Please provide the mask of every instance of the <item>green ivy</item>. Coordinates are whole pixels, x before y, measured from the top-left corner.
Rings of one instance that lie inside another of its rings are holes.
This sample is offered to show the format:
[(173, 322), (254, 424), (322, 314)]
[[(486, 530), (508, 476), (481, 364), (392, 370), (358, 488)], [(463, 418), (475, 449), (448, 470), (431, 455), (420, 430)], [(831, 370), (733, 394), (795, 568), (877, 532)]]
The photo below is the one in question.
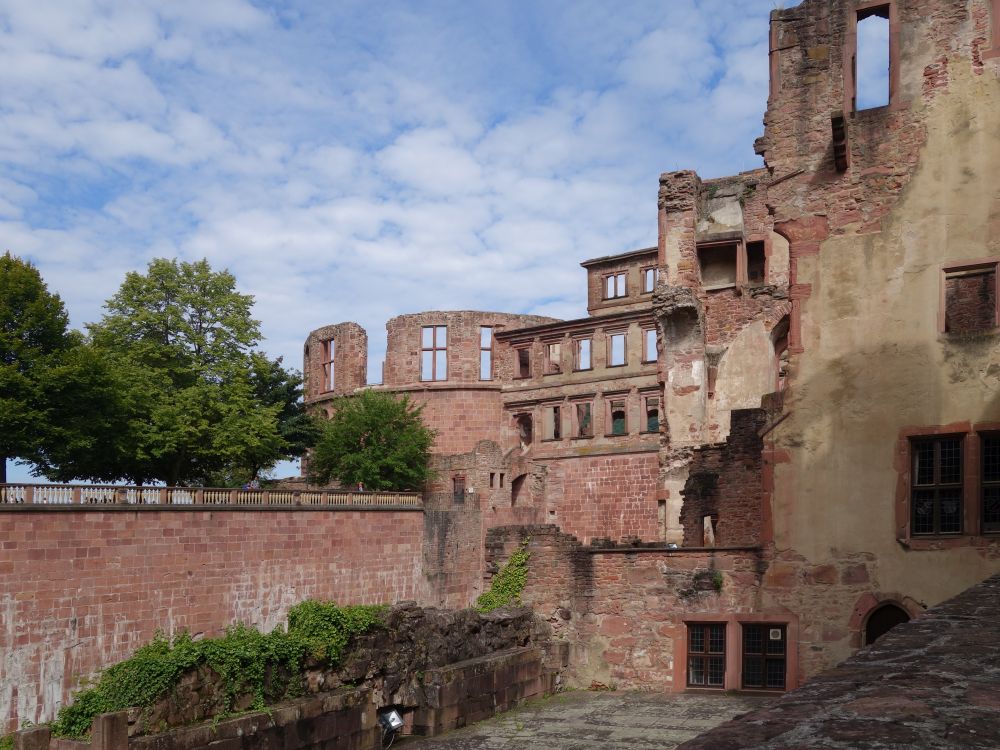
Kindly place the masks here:
[(527, 549), (530, 539), (524, 539), (517, 550), (513, 553), (508, 561), (493, 577), (490, 589), (478, 597), (474, 608), (481, 612), (490, 612), (501, 607), (513, 604), (520, 604), (520, 598), (527, 580), (528, 568), (528, 562), (531, 553)]
[(238, 696), (249, 693), (254, 697), (253, 709), (261, 709), (269, 702), (292, 697), (300, 692), (302, 663), (308, 655), (324, 664), (335, 665), (352, 637), (368, 631), (380, 623), (384, 606), (360, 606), (338, 607), (333, 603), (308, 600), (290, 609), (287, 631), (279, 629), (267, 634), (242, 624), (231, 627), (222, 638), (195, 641), (184, 631), (171, 640), (159, 633), (131, 657), (104, 670), (95, 685), (76, 694), (72, 703), (62, 708), (51, 726), (55, 736), (85, 738), (96, 715), (134, 707), (147, 708), (173, 689), (185, 673), (204, 664), (219, 674), (225, 687), (225, 712), (231, 710)]
[(13, 734), (8, 734), (0, 736), (0, 750), (13, 750), (14, 739)]

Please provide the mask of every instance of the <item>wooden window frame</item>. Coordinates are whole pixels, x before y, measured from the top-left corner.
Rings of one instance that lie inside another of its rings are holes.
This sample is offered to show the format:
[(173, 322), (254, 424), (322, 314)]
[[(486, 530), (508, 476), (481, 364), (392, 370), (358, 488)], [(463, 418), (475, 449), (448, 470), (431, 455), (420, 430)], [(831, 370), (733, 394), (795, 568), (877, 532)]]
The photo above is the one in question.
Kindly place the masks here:
[(978, 443), (978, 459), (979, 469), (978, 474), (979, 486), (978, 491), (980, 522), (980, 530), (983, 535), (1000, 533), (1000, 521), (990, 522), (986, 520), (986, 490), (1000, 488), (1000, 480), (986, 480), (986, 452), (984, 448), (984, 442), (988, 440), (1000, 442), (1000, 432), (992, 430), (977, 431)]
[[(620, 331), (611, 331), (606, 333), (607, 359), (607, 368), (626, 367), (628, 363), (628, 332), (624, 330)], [(623, 361), (619, 364), (613, 364), (612, 360), (613, 350), (613, 339), (617, 336), (623, 337)]]
[(996, 282), (994, 320), (993, 328), (987, 331), (977, 332), (985, 334), (995, 332), (1000, 326), (1000, 255), (941, 265), (939, 278), (938, 333), (946, 335), (975, 335), (973, 334), (950, 334), (946, 329), (946, 287), (949, 274), (971, 271), (984, 270), (992, 270), (996, 275)]
[[(755, 622), (740, 622), (740, 648), (741, 666), (740, 681), (741, 689), (750, 691), (783, 692), (788, 689), (788, 630), (785, 623)], [(781, 633), (779, 640), (783, 646), (780, 654), (768, 652), (767, 644), (774, 642), (769, 638), (771, 632), (767, 632), (768, 638), (764, 639), (762, 634), (762, 649), (760, 653), (747, 651), (747, 634), (750, 629), (757, 629), (769, 631), (773, 629), (780, 629)], [(758, 662), (763, 676), (761, 685), (748, 685), (746, 681), (747, 664), (751, 662)], [(768, 685), (768, 662), (782, 662), (782, 682), (781, 686)]]
[[(480, 344), (479, 349), (480, 353), (479, 374), (479, 379), (484, 382), (495, 380), (494, 359), (494, 326), (488, 326), (480, 325)], [(484, 354), (488, 355), (489, 369), (488, 377), (483, 378), (483, 363), (482, 359)], [(483, 332), (489, 330), (490, 343), (488, 348), (482, 345)]]
[(330, 338), (322, 341), (322, 356), (323, 358), (321, 362), (323, 374), (322, 392), (326, 394), (335, 390), (335, 361), (336, 347), (334, 338)]
[[(446, 382), (449, 376), (448, 355), (448, 348), (449, 334), (447, 325), (426, 325), (421, 327), (421, 348), (420, 371), (420, 382)], [(425, 352), (431, 352), (431, 378), (424, 378), (423, 358)], [(444, 377), (438, 377), (437, 366), (437, 354), (440, 350), (444, 352)], [(424, 333), (427, 329), (432, 332), (431, 345), (428, 349), (424, 344)], [(444, 346), (438, 346), (438, 329), (444, 329)]]
[[(616, 272), (605, 274), (602, 278), (603, 287), (602, 288), (603, 300), (609, 300), (620, 299), (628, 296), (628, 284), (626, 271), (616, 271)], [(609, 286), (613, 286), (614, 294), (608, 295)], [(613, 284), (608, 283), (614, 278)]]
[[(966, 475), (965, 457), (966, 451), (964, 435), (943, 434), (931, 436), (911, 438), (909, 454), (910, 470), (910, 530), (913, 537), (961, 536), (964, 531), (964, 515)], [(959, 529), (951, 531), (942, 531), (940, 517), (941, 504), (940, 493), (944, 491), (957, 491), (959, 498)], [(949, 483), (940, 481), (941, 459), (941, 452), (943, 441), (955, 441), (958, 447), (959, 481)], [(933, 503), (933, 530), (918, 532), (914, 530), (916, 515), (915, 493), (932, 491), (935, 496)], [(928, 484), (916, 485), (918, 447), (923, 445), (933, 446), (934, 454), (932, 471), (934, 480)]]
[[(727, 622), (686, 622), (685, 627), (685, 648), (686, 684), (687, 688), (726, 690), (726, 680), (729, 640)], [(721, 680), (716, 685), (710, 682), (710, 665), (712, 659), (721, 661)], [(692, 671), (691, 667), (693, 660), (698, 660), (701, 665), (701, 672), (704, 677), (703, 682), (693, 682), (692, 677)], [(722, 649), (717, 651), (712, 650), (712, 629), (722, 633)], [(705, 646), (700, 650), (694, 650), (692, 632), (701, 632), (700, 640)]]

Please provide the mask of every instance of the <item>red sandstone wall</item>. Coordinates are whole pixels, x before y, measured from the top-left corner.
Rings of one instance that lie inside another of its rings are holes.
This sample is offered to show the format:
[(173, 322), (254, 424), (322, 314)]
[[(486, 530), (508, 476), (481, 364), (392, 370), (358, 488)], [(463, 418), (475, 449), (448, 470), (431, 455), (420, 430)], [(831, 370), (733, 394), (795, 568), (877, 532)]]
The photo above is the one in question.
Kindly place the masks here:
[(423, 516), (420, 511), (69, 511), (4, 512), (0, 517), (5, 528), (0, 580), (0, 723), (49, 720), (81, 678), (128, 655), (160, 629), (169, 634), (182, 630), (216, 636), (235, 621), (253, 624), (267, 631), (284, 622), (289, 606), (308, 598), (331, 599), (341, 603), (390, 603), (420, 596)]
[(499, 390), (487, 390), (453, 389), (403, 391), (413, 402), (424, 406), (422, 414), (424, 424), (438, 432), (432, 450), (436, 454), (454, 454), (471, 452), (480, 440), (500, 441), (501, 399)]
[(561, 529), (587, 542), (595, 538), (618, 540), (624, 537), (638, 537), (645, 541), (659, 539), (657, 508), (658, 455), (654, 452), (634, 454), (608, 455), (551, 461), (548, 465), (547, 492), (547, 507), (555, 511), (555, 516), (544, 519), (559, 525)]

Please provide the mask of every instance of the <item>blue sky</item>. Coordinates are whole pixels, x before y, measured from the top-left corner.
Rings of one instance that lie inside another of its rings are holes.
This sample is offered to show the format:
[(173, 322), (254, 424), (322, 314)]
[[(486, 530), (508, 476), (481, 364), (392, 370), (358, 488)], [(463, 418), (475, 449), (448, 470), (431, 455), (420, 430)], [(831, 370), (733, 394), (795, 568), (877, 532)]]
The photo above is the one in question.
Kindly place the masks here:
[(369, 330), (371, 375), (379, 373), (388, 317), (428, 309), (487, 309), (575, 317), (585, 314), (583, 259), (655, 244), (657, 178), (661, 171), (694, 167), (706, 178), (758, 167), (752, 148), (766, 104), (768, 17), (774, 0), (682, 0), (634, 2), (245, 2), (241, 0), (146, 2), (0, 0), (0, 247), (33, 261), (66, 304), (75, 327), (95, 320), (128, 271), (143, 269), (152, 257), (208, 258), (214, 267), (231, 269), (242, 291), (255, 295), (267, 351), (301, 368), (301, 344), (310, 329), (352, 319)]

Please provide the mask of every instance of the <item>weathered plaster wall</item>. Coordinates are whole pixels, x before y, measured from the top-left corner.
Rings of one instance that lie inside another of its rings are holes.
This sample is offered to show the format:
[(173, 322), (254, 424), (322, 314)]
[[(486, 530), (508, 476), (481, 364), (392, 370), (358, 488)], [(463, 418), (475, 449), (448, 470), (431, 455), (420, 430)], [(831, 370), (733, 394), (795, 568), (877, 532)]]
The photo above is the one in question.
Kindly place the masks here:
[(242, 621), (269, 630), (284, 622), (289, 606), (308, 598), (331, 599), (341, 603), (387, 603), (418, 598), (422, 592), (423, 515), (419, 509), (378, 511), (108, 510), (57, 509), (4, 512), (0, 517), (5, 528), (0, 580), (0, 721), (49, 720), (80, 679), (132, 653), (159, 629), (170, 635), (185, 628), (193, 634), (218, 635), (229, 625)]

